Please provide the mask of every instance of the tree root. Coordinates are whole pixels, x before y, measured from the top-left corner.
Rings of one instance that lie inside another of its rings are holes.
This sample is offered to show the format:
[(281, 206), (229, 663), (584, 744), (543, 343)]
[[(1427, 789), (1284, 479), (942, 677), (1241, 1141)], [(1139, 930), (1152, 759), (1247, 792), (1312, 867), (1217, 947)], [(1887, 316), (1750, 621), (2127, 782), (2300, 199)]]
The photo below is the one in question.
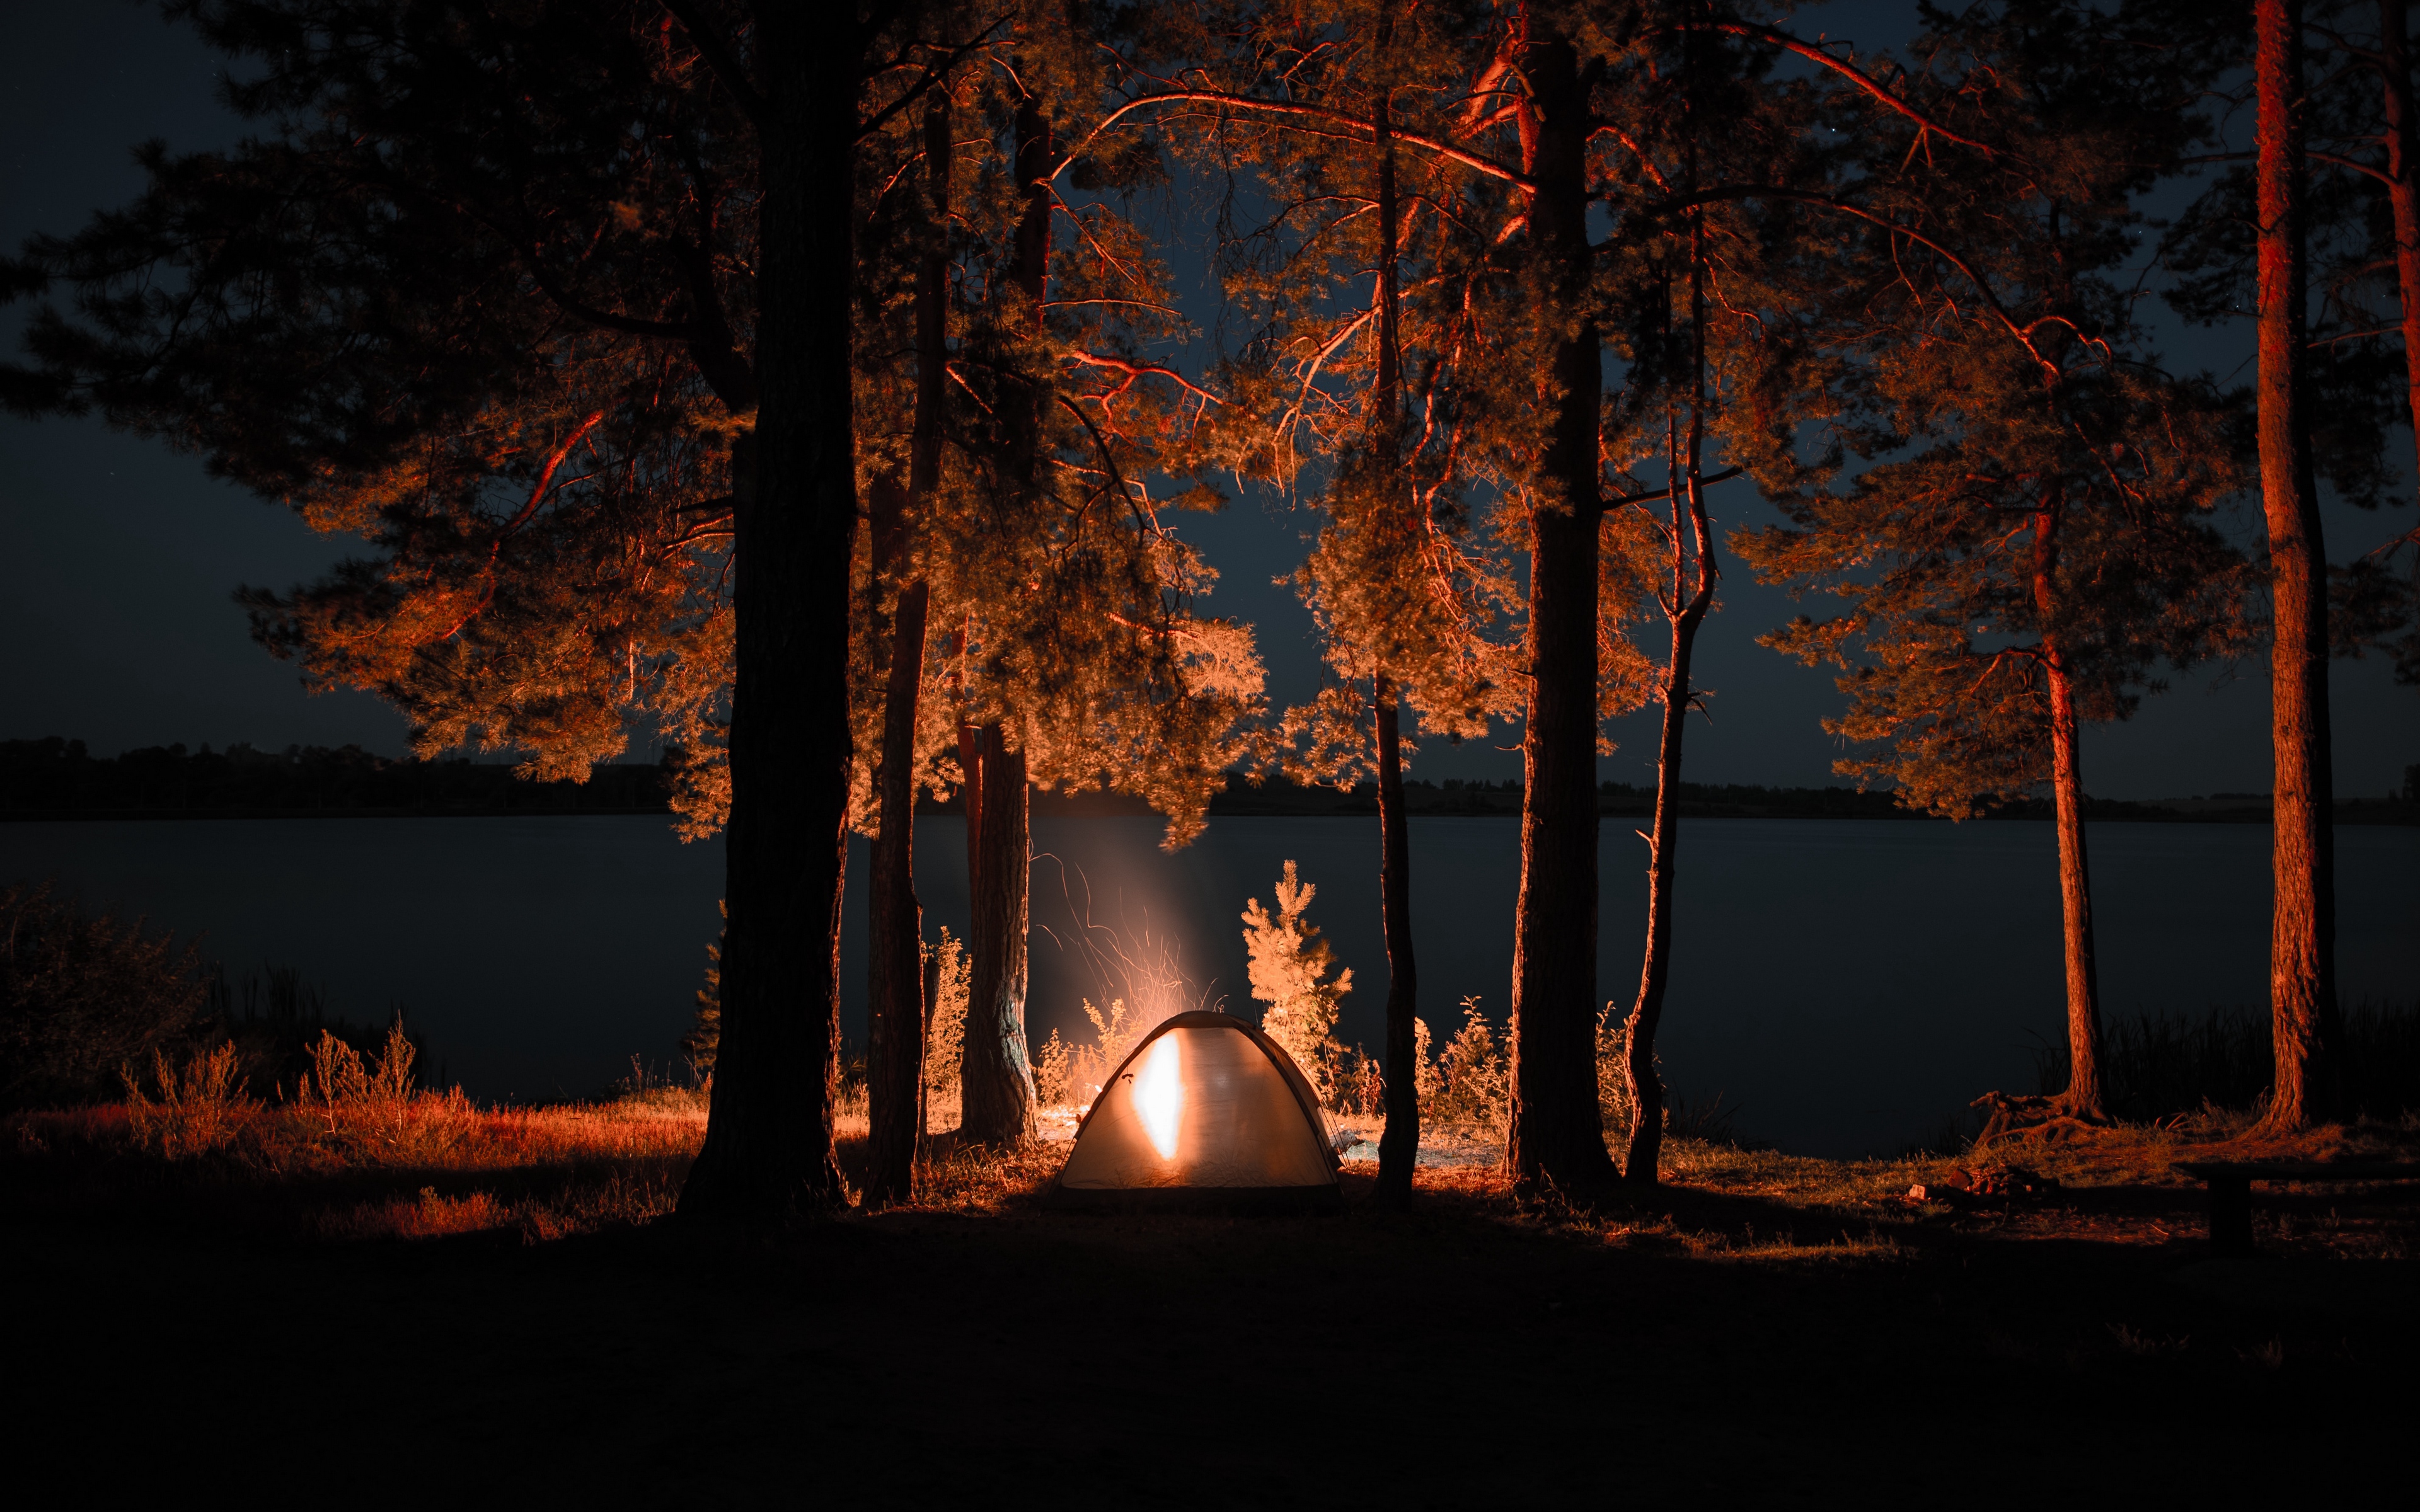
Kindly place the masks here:
[(1994, 1090), (1974, 1101), (1969, 1106), (1989, 1107), (1993, 1110), (1972, 1148), (1978, 1150), (2004, 1140), (2019, 1140), (2040, 1145), (2066, 1143), (2093, 1136), (2111, 1126), (2112, 1120), (2098, 1107), (2078, 1107), (2066, 1095), (2040, 1096), (2009, 1094)]

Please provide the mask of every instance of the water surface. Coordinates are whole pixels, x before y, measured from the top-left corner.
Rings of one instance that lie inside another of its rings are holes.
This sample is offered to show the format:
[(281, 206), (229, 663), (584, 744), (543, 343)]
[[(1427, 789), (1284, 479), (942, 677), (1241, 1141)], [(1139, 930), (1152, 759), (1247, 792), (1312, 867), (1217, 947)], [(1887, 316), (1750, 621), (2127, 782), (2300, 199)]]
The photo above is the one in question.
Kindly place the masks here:
[[(299, 967), (356, 1019), (404, 1004), (449, 1073), (477, 1097), (535, 1098), (597, 1090), (639, 1057), (661, 1066), (688, 1023), (722, 884), (720, 842), (684, 845), (655, 817), (48, 823), (0, 825), (0, 877), (56, 875), (93, 901), (190, 933), (236, 968), (263, 959)], [(1885, 1151), (1931, 1130), (1982, 1089), (2031, 1087), (2030, 1046), (2059, 1032), (2061, 992), (2055, 839), (2048, 824), (1711, 820), (1683, 821), (1673, 974), (1661, 1045), (1667, 1081), (1692, 1102), (1721, 1094), (1744, 1129), (1810, 1153)], [(1248, 896), (1265, 902), (1286, 858), (1320, 889), (1310, 914), (1356, 977), (1340, 1028), (1346, 1041), (1379, 1042), (1387, 971), (1376, 907), (1377, 835), (1369, 820), (1221, 817), (1187, 851), (1166, 855), (1154, 819), (1045, 820), (1034, 825), (1032, 1034), (1074, 1033), (1104, 985), (1072, 944), (1083, 915), (1134, 942), (1146, 932), (1175, 943), (1194, 981), (1232, 1010), (1249, 1011), (1238, 918)], [(2269, 830), (2260, 825), (2110, 824), (2090, 826), (2104, 999), (2113, 1014), (2266, 1001)], [(1413, 819), (1414, 911), (1423, 1014), (1440, 1040), (1459, 1023), (1466, 995), (1500, 1020), (1507, 1002), (1518, 855), (1514, 818)], [(2420, 830), (2350, 825), (2338, 829), (2339, 968), (2347, 998), (2412, 995), (2420, 977)], [(1635, 992), (1645, 905), (1644, 843), (1620, 820), (1602, 830), (1598, 997), (1628, 1003)], [(962, 823), (942, 817), (921, 823), (917, 867), (929, 925), (962, 933), (967, 912)], [(844, 912), (845, 1033), (862, 1034), (864, 908), (854, 888)], [(864, 845), (852, 845), (852, 878), (862, 878)]]

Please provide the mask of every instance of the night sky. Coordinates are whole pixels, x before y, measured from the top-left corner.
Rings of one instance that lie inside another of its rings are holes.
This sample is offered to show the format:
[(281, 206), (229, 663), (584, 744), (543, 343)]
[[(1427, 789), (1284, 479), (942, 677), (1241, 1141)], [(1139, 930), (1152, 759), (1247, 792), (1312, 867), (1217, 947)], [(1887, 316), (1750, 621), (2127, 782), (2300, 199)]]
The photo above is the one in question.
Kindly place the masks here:
[[(199, 461), (82, 421), (0, 419), (0, 607), (9, 656), (0, 677), (0, 739), (62, 735), (85, 739), (98, 755), (164, 743), (348, 744), (400, 755), (403, 721), (365, 693), (304, 697), (293, 670), (253, 646), (230, 594), (240, 582), (284, 587), (316, 576), (346, 553), (348, 542), (319, 538), (282, 508), (207, 478)], [(130, 0), (85, 0), (16, 9), (0, 78), (0, 244), (12, 249), (32, 231), (66, 232), (140, 190), (130, 147), (154, 135), (183, 150), (227, 144), (240, 124), (215, 102), (219, 58)], [(1721, 609), (1699, 636), (1699, 667), (1713, 716), (1691, 729), (1686, 776), (1699, 781), (1824, 785), (1838, 749), (1817, 722), (1839, 704), (1828, 671), (1803, 670), (1754, 642), (1797, 609), (1729, 559)], [(2086, 786), (2098, 796), (2149, 798), (2270, 788), (2265, 660), (2181, 674), (2129, 725), (2089, 729), (2084, 750)], [(1204, 608), (1257, 625), (1274, 705), (1306, 697), (1319, 680), (1309, 620), (1291, 592), (1269, 581), (1299, 561), (1313, 518), (1282, 501), (1251, 495), (1216, 517), (1183, 517), (1180, 532), (1202, 545), (1223, 581)], [(2339, 795), (2383, 795), (2420, 757), (2420, 691), (2394, 687), (2385, 662), (2377, 658), (2335, 666), (2335, 772)], [(1423, 751), (1411, 776), (1502, 779), (1519, 773), (1516, 730), (1487, 744)], [(2376, 515), (2330, 504), (2326, 524), (2332, 558), (2343, 562), (2411, 526), (2411, 502)], [(2228, 331), (2177, 333), (2169, 349), (2228, 374), (2251, 355), (2249, 323)], [(1912, 13), (1900, 4), (1830, 8), (1801, 25), (1872, 45), (1896, 27), (1860, 21)], [(1606, 779), (1652, 782), (1652, 723), (1641, 715), (1616, 728), (1621, 750), (1601, 763)], [(1714, 491), (1718, 530), (1762, 523), (1773, 516), (1744, 481)], [(13, 352), (23, 311), (0, 311), (0, 335)]]

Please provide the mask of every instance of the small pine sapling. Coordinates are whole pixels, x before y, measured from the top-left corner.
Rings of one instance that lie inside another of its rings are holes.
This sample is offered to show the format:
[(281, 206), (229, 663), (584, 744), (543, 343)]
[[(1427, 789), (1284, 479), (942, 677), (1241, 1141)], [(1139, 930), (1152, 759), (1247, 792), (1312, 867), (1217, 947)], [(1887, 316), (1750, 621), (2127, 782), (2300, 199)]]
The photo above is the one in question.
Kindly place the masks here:
[(1279, 910), (1273, 917), (1256, 898), (1250, 899), (1242, 916), (1251, 995), (1266, 1005), (1261, 1027), (1291, 1055), (1325, 1102), (1329, 1100), (1342, 1050), (1332, 1034), (1342, 996), (1352, 990), (1352, 971), (1346, 967), (1332, 981), (1333, 948), (1303, 918), (1316, 887), (1298, 879), (1295, 861), (1287, 860), (1274, 892)]
[(1035, 1062), (1035, 1081), (1037, 1097), (1044, 1106), (1061, 1106), (1069, 1103), (1072, 1046), (1063, 1040), (1055, 1026)]
[(961, 1052), (969, 995), (971, 963), (962, 944), (943, 926), (938, 943), (923, 947), (923, 957), (931, 990), (925, 1059), (925, 1098), (928, 1124), (942, 1103), (947, 1103), (954, 1115), (960, 1097)]

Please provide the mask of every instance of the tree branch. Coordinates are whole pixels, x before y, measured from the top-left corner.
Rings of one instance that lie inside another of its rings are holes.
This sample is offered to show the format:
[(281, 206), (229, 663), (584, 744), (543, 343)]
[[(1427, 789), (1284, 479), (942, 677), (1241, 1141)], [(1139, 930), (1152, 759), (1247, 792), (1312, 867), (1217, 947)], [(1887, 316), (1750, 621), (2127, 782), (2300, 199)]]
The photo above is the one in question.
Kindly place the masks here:
[[(1672, 490), (1668, 484), (1666, 487), (1637, 494), (1621, 496), (1604, 501), (1596, 507), (1596, 513), (1603, 515), (1622, 507), (1670, 498)], [(1742, 475), (1745, 470), (1741, 467), (1734, 466), (1714, 473), (1705, 475), (1698, 480), (1699, 486), (1704, 487)]]
[(1011, 18), (1004, 14), (969, 41), (945, 51), (928, 43), (939, 55), (928, 63), (923, 72), (908, 89), (861, 125), (855, 140), (861, 143), (876, 132), (918, 99), (969, 53), (981, 46)]
[[(1092, 142), (1125, 115), (1148, 106), (1177, 102), (1207, 102), (1269, 115), (1316, 119), (1347, 128), (1374, 141), (1376, 132), (1371, 123), (1342, 112), (1296, 102), (1266, 100), (1218, 91), (1179, 91), (1145, 96), (1112, 110), (1051, 172), (1052, 179), (1064, 171)], [(1434, 138), (1389, 129), (1388, 140), (1445, 158), (1525, 190), (1534, 188), (1532, 179), (1482, 155)]]
[(2042, 369), (2047, 386), (2055, 386), (2061, 376), (2057, 365), (2043, 356), (2032, 339), (2029, 327), (2019, 325), (1986, 282), (1954, 251), (1915, 230), (1847, 202), (1814, 193), (1772, 186), (1744, 185), (1708, 191), (1671, 201), (1658, 208), (1661, 211), (1675, 212), (1715, 201), (1758, 198), (1775, 198), (1813, 205), (1855, 218), (1933, 251), (1971, 283), (1997, 320)]
[(763, 129), (765, 101), (728, 42), (703, 19), (692, 0), (659, 0), (666, 11), (683, 27), (694, 47), (719, 81), (731, 91), (752, 124)]
[(1981, 152), (1986, 158), (1997, 158), (1998, 152), (1988, 145), (1947, 130), (1896, 96), (1853, 64), (1833, 55), (1819, 47), (1772, 27), (1741, 23), (1713, 23), (1679, 25), (1676, 30), (1708, 30), (1765, 42), (1833, 69), (1878, 102), (1917, 125), (1920, 136), (1926, 132)]

